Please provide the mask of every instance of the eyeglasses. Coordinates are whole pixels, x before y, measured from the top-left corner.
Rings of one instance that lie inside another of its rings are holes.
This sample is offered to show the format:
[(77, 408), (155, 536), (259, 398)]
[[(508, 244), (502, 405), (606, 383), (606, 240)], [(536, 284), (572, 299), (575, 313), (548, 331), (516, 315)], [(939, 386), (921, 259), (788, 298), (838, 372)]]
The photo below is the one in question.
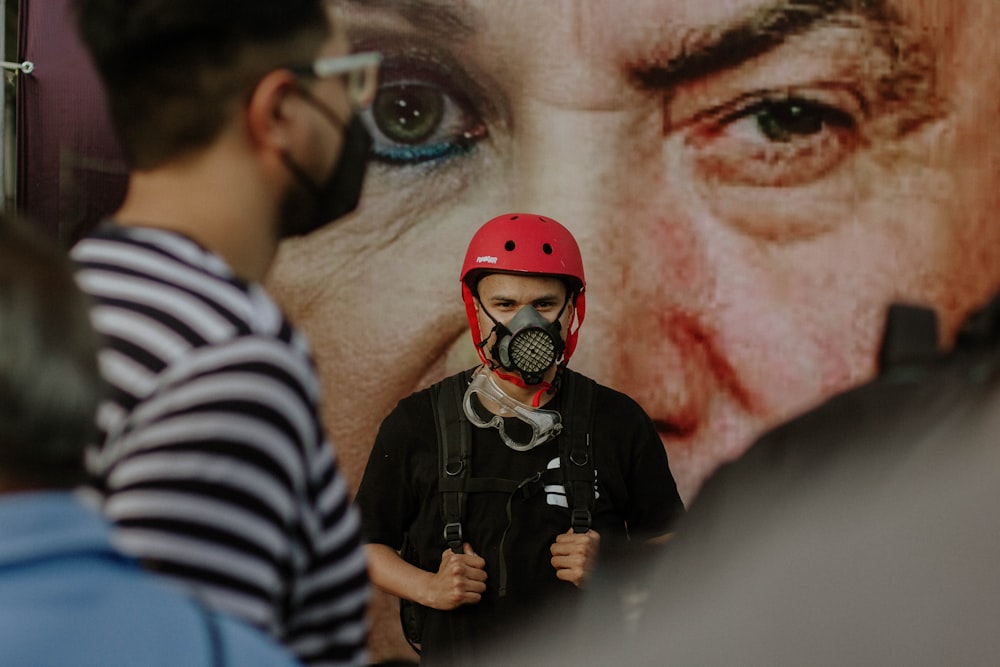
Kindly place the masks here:
[(350, 102), (355, 109), (364, 109), (371, 105), (377, 92), (379, 67), (382, 60), (382, 53), (371, 51), (341, 56), (320, 58), (308, 65), (290, 67), (291, 71), (301, 75), (323, 78), (334, 76), (341, 76)]

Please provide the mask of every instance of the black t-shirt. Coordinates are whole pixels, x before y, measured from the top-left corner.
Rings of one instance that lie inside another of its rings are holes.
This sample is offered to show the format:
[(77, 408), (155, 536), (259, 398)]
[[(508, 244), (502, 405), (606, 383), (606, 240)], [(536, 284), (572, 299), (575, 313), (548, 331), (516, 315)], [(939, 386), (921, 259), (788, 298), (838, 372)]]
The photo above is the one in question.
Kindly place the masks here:
[[(495, 428), (472, 428), (470, 477), (497, 477), (520, 482), (543, 472), (546, 484), (528, 484), (525, 491), (514, 494), (494, 492), (468, 493), (463, 529), (465, 539), (486, 562), (487, 590), (480, 603), (444, 613), (429, 611), (423, 635), (423, 661), (428, 662), (462, 640), (476, 642), (479, 636), (495, 637), (503, 626), (527, 622), (530, 615), (541, 610), (541, 600), (552, 595), (573, 595), (577, 587), (557, 579), (551, 563), (550, 545), (570, 527), (570, 511), (565, 488), (560, 482), (560, 436), (528, 451), (517, 452), (504, 444)], [(421, 569), (437, 571), (444, 549), (442, 502), (438, 487), (438, 444), (429, 388), (403, 399), (382, 423), (357, 496), (368, 541), (400, 549), (407, 534)], [(661, 441), (648, 416), (630, 397), (597, 384), (594, 389), (591, 440), (596, 473), (593, 528), (602, 535), (602, 550), (625, 538), (638, 541), (669, 532), (672, 520), (683, 510)], [(544, 407), (565, 414), (559, 394)], [(500, 580), (506, 579), (506, 595), (500, 596)]]

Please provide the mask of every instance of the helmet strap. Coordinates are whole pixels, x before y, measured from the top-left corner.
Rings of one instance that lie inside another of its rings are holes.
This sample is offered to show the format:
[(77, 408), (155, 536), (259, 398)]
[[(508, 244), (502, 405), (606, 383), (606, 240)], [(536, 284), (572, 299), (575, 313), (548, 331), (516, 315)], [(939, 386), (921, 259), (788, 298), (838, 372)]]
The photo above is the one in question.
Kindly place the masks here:
[(540, 407), (541, 399), (546, 392), (555, 393), (553, 385), (549, 382), (543, 381), (537, 385), (527, 385), (522, 378), (516, 375), (506, 373), (494, 363), (490, 361), (489, 366), (490, 370), (500, 378), (524, 389), (531, 389), (535, 387), (539, 388), (532, 398), (530, 403), (532, 407)]

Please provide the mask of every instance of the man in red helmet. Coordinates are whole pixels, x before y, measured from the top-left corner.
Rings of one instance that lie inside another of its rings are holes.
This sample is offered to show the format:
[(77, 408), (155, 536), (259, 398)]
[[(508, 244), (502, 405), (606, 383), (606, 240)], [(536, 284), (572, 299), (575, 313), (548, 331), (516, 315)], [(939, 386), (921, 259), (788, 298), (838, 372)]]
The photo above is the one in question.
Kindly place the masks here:
[(420, 644), (421, 664), (467, 663), (486, 639), (503, 635), (502, 629), (527, 622), (543, 608), (538, 602), (572, 596), (587, 580), (596, 565), (600, 543), (605, 553), (665, 535), (683, 508), (663, 449), (651, 420), (634, 400), (567, 369), (585, 313), (585, 279), (579, 247), (567, 229), (553, 219), (529, 214), (511, 214), (493, 218), (478, 230), (468, 248), (460, 279), (473, 341), (482, 363), (402, 400), (381, 425), (357, 495), (369, 543), (370, 573), (375, 584), (404, 601), (404, 613), (417, 608), (419, 629), (406, 628), (410, 639)]

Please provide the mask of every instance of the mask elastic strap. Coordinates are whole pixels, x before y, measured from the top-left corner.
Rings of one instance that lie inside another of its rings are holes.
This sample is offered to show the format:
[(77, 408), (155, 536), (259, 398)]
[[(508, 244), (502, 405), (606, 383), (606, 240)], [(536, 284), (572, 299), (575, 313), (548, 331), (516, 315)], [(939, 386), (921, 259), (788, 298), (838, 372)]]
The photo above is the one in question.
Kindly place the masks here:
[(303, 188), (315, 198), (321, 197), (321, 187), (316, 183), (305, 173), (304, 169), (296, 163), (286, 151), (281, 151), (280, 156), (287, 169), (288, 169)]
[[(480, 334), (480, 339), (476, 346), (478, 354), (485, 365), (491, 370), (498, 370), (499, 367), (497, 362), (486, 355), (485, 348), (492, 334), (496, 331), (498, 339), (500, 335), (498, 329), (502, 326), (499, 321), (492, 316), (479, 299), (478, 295), (473, 294), (473, 299), (478, 302), (482, 311), (494, 325), (490, 332), (484, 337)], [(511, 379), (509, 376), (499, 375), (505, 379)], [(478, 328), (478, 321), (476, 325)]]
[(295, 90), (304, 100), (318, 111), (339, 130), (346, 131), (349, 124), (341, 119), (330, 107), (315, 96), (311, 91), (297, 83)]
[[(307, 89), (300, 85), (296, 84), (294, 90), (304, 101), (318, 111), (341, 132), (345, 132), (346, 126), (336, 114)], [(296, 163), (286, 151), (282, 151), (280, 155), (283, 162), (302, 187), (315, 197), (320, 197), (322, 193), (322, 187), (311, 179), (302, 167)]]
[(485, 305), (476, 297), (475, 297), (479, 303), (480, 307), (485, 315), (493, 322), (494, 326), (493, 330), (496, 330), (497, 327), (501, 326), (499, 321), (495, 318), (492, 315), (485, 307)]
[(557, 332), (561, 331), (562, 326), (560, 322), (561, 318), (564, 313), (566, 308), (570, 302), (570, 296), (568, 293), (560, 310), (554, 320), (551, 324), (555, 330)]
[[(337, 114), (310, 91), (300, 84), (295, 84), (294, 90), (304, 101), (315, 109), (337, 129), (344, 133), (348, 126)], [(311, 179), (306, 173), (304, 169), (300, 166), (288, 155), (287, 151), (282, 151), (281, 158), (285, 165), (302, 186), (315, 197), (322, 197), (322, 187)]]

